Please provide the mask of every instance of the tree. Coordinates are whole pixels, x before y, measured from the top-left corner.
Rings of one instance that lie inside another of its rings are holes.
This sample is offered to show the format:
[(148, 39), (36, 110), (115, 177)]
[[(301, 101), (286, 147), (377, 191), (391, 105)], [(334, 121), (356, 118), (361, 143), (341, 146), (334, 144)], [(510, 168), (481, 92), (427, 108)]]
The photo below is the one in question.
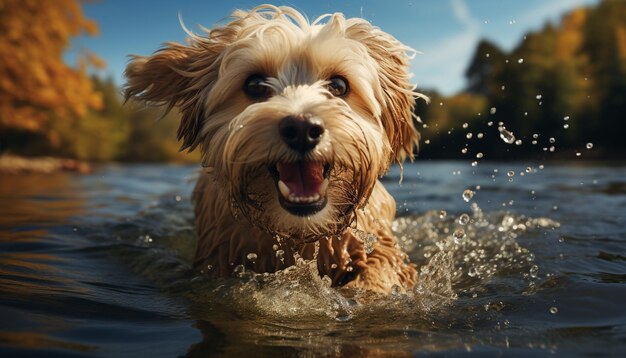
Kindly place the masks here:
[(592, 85), (592, 99), (596, 108), (590, 115), (590, 119), (596, 125), (590, 128), (593, 137), (601, 139), (600, 143), (609, 147), (626, 146), (622, 136), (626, 129), (626, 123), (623, 119), (626, 111), (626, 3), (622, 1), (604, 0), (596, 9), (590, 13), (586, 26), (583, 48), (588, 55), (591, 76), (593, 80)]
[(488, 96), (493, 94), (494, 92), (499, 91), (494, 83), (496, 77), (502, 72), (505, 61), (505, 55), (502, 50), (492, 43), (486, 40), (481, 40), (469, 65), (465, 73), (468, 83), (467, 92)]
[(71, 37), (84, 33), (95, 35), (98, 31), (96, 23), (84, 17), (79, 0), (59, 0), (49, 1), (27, 0), (1, 0), (0, 5), (0, 127), (43, 133), (47, 138), (52, 135), (49, 124), (53, 119), (62, 120), (77, 119), (86, 115), (90, 109), (96, 109), (102, 106), (102, 96), (95, 90), (87, 74), (87, 67), (91, 65), (101, 66), (103, 62), (94, 56), (85, 56), (78, 68), (71, 68), (64, 63), (62, 57), (63, 51), (68, 47)]

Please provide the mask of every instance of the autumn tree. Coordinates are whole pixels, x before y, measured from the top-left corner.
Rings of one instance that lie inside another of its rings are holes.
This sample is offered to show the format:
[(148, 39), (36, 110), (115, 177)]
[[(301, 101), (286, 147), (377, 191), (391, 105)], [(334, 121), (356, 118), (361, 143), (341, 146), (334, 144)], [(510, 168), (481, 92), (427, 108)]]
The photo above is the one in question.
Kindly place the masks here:
[(57, 0), (51, 1), (29, 0), (1, 0), (0, 5), (0, 128), (22, 130), (43, 133), (46, 138), (53, 135), (49, 125), (51, 121), (77, 119), (86, 115), (90, 109), (100, 108), (102, 104), (101, 94), (95, 91), (87, 74), (87, 67), (91, 65), (102, 65), (101, 61), (94, 56), (84, 56), (77, 69), (70, 67), (63, 62), (62, 53), (68, 48), (71, 38), (84, 33), (94, 35), (98, 30), (96, 23), (86, 18), (83, 13), (80, 0)]

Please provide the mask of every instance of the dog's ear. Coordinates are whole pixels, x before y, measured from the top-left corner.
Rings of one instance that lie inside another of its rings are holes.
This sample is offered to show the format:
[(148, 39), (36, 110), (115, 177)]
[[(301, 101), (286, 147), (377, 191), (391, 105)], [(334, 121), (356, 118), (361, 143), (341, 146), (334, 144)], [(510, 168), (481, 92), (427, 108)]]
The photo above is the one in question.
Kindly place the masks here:
[(412, 160), (414, 159), (414, 150), (418, 144), (419, 134), (416, 130), (413, 123), (413, 113), (416, 94), (413, 87), (410, 83), (409, 67), (411, 58), (409, 54), (412, 50), (401, 43), (390, 35), (364, 21), (353, 22), (346, 30), (347, 35), (365, 45), (370, 56), (375, 61), (378, 68), (381, 91), (376, 94), (381, 105), (381, 122), (387, 134), (392, 151), (390, 162), (395, 161), (399, 163), (405, 160), (407, 156)]
[(177, 135), (178, 140), (182, 140), (181, 150), (187, 149), (192, 150), (199, 144), (199, 136), (203, 123), (205, 110), (203, 101), (206, 97), (216, 79), (219, 66), (219, 56), (227, 44), (222, 41), (218, 41), (193, 35), (188, 41), (188, 45), (176, 43), (168, 43), (162, 48), (150, 56), (132, 56), (125, 72), (127, 80), (124, 93), (127, 100), (131, 98), (153, 105), (167, 106), (166, 113), (175, 106), (179, 108), (182, 116)]

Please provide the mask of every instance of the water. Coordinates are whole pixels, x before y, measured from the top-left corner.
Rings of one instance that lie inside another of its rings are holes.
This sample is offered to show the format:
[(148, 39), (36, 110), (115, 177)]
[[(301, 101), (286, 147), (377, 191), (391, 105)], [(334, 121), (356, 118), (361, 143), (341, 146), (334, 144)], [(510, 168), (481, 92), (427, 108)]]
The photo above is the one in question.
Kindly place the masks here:
[(626, 167), (577, 163), (478, 163), (421, 161), (405, 165), (402, 185), (398, 168), (393, 168), (384, 183), (397, 200), (399, 218), (393, 223), (399, 240), (419, 268), (419, 282), (414, 292), (373, 298), (356, 292), (341, 292), (329, 287), (328, 281), (318, 277), (313, 264), (301, 260), (297, 266), (274, 275), (259, 275), (239, 270), (235, 278), (213, 279), (197, 276), (189, 267), (195, 243), (190, 195), (197, 169), (190, 166), (153, 165), (107, 166), (90, 175), (59, 174), (0, 176), (0, 318), (0, 355), (135, 356), (144, 352), (154, 356), (205, 355), (411, 355), (434, 352), (449, 354), (460, 353), (534, 355), (626, 354)]

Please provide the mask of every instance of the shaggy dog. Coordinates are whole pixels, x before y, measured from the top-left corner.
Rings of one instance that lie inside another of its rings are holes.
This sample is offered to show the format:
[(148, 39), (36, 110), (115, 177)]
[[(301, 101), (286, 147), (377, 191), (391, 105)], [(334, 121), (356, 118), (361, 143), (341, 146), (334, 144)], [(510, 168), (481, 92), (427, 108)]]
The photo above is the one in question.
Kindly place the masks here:
[(169, 43), (151, 56), (133, 56), (126, 70), (127, 82), (125, 96), (152, 104), (178, 107), (182, 115), (178, 136), (184, 149), (202, 148), (204, 170), (195, 188), (194, 197), (198, 241), (194, 266), (203, 272), (227, 277), (239, 265), (258, 273), (281, 270), (294, 264), (297, 257), (316, 259), (319, 274), (331, 278), (333, 286), (343, 286), (383, 293), (410, 290), (415, 284), (416, 270), (398, 246), (391, 227), (395, 214), (396, 203), (378, 180), (393, 162), (401, 163), (406, 157), (412, 158), (419, 136), (413, 125), (413, 110), (416, 94), (410, 84), (408, 70), (411, 50), (393, 37), (360, 18), (347, 19), (341, 14), (324, 15), (311, 23), (293, 8), (264, 5), (247, 12), (235, 11), (229, 24), (206, 31), (205, 37), (188, 32), (187, 44)]

